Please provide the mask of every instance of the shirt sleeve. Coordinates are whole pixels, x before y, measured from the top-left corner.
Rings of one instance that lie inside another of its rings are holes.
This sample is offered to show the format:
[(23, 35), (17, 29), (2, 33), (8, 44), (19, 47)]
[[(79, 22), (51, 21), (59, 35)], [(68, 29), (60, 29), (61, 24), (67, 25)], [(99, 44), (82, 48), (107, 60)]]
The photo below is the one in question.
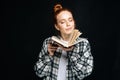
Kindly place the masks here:
[(71, 67), (73, 72), (76, 76), (76, 77), (80, 79), (80, 80), (91, 74), (91, 73), (93, 69), (93, 57), (91, 53), (91, 50), (90, 45), (88, 41), (89, 40), (86, 40), (81, 42), (76, 46), (78, 47), (74, 47), (76, 48), (72, 51), (71, 55), (69, 55), (71, 64), (72, 66)]
[(39, 54), (38, 60), (35, 65), (34, 68), (34, 69), (36, 73), (36, 75), (38, 75), (40, 77), (44, 77), (48, 75), (49, 75), (50, 66), (51, 64), (52, 58), (53, 57), (49, 56), (47, 49), (47, 45), (48, 39), (46, 39), (43, 43), (43, 45)]

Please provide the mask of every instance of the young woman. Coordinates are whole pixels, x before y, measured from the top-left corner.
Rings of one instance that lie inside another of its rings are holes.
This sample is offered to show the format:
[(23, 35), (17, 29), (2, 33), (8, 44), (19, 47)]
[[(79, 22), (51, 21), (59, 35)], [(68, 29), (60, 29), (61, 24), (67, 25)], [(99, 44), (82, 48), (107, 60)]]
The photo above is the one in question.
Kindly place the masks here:
[[(91, 50), (89, 42), (87, 39), (84, 39), (79, 36), (76, 40), (82, 40), (82, 41), (72, 46), (67, 48), (60, 45), (54, 45), (54, 42), (52, 42), (51, 37), (48, 38), (44, 40), (42, 48), (39, 54), (39, 59), (36, 63), (34, 68), (37, 75), (45, 80), (81, 80), (90, 75), (93, 69), (93, 57), (91, 53)], [(75, 21), (73, 17), (72, 12), (68, 9), (64, 8), (59, 4), (58, 4), (54, 6), (54, 24), (55, 28), (58, 32), (58, 33), (57, 37), (66, 43), (68, 43), (70, 41), (72, 34), (75, 29)]]

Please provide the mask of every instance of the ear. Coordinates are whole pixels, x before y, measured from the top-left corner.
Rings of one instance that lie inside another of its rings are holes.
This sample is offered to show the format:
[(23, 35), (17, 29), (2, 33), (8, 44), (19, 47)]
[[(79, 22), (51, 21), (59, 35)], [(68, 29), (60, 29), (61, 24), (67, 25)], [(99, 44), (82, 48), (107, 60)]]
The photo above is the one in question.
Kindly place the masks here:
[(55, 24), (55, 28), (59, 31), (59, 27)]

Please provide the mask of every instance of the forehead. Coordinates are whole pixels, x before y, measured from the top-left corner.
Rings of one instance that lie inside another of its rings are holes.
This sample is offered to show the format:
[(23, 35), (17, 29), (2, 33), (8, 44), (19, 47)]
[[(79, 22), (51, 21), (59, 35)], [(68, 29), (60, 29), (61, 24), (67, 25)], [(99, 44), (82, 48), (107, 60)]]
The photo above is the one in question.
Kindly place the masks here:
[(61, 19), (68, 18), (72, 17), (72, 16), (71, 12), (67, 11), (63, 11), (61, 12), (57, 15), (57, 19)]

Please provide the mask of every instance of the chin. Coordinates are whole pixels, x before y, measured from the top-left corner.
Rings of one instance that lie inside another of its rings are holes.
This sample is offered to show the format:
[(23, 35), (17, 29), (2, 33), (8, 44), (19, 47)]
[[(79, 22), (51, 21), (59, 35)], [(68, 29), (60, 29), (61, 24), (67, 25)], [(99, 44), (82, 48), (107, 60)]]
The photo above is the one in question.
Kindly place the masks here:
[(66, 34), (68, 34), (68, 35), (73, 33), (71, 32), (73, 31), (67, 31)]
[(67, 29), (65, 33), (69, 35), (70, 34), (72, 33), (74, 29), (69, 29), (68, 31)]

